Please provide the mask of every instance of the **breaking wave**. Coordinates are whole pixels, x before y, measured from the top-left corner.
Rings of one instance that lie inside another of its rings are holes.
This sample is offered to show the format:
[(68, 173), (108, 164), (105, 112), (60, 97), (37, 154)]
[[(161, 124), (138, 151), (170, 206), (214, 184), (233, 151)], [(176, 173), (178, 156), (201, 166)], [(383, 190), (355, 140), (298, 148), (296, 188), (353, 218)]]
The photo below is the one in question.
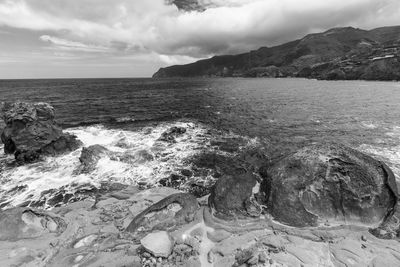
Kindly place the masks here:
[[(105, 157), (101, 158), (93, 172), (87, 173), (77, 173), (80, 165), (79, 160), (81, 149), (72, 152), (58, 157), (48, 157), (44, 161), (24, 166), (13, 166), (7, 163), (13, 162), (13, 157), (5, 155), (1, 152), (2, 169), (1, 178), (0, 205), (3, 207), (20, 205), (28, 201), (39, 200), (43, 192), (58, 188), (62, 188), (67, 191), (73, 191), (74, 187), (69, 185), (73, 184), (77, 188), (83, 185), (99, 186), (103, 182), (115, 182), (134, 185), (143, 184), (150, 186), (155, 185), (157, 181), (170, 175), (185, 167), (185, 159), (199, 152), (209, 140), (206, 136), (207, 128), (199, 124), (183, 122), (177, 122), (166, 124), (162, 124), (155, 127), (147, 127), (137, 131), (131, 131), (112, 129), (108, 129), (101, 125), (72, 128), (65, 131), (74, 134), (82, 141), (85, 147), (96, 144), (101, 145), (114, 152), (118, 152), (127, 157), (129, 161), (121, 161)], [(174, 126), (186, 128), (186, 132), (177, 138), (176, 142), (163, 142), (158, 140), (163, 132)], [(144, 157), (143, 153), (152, 157)]]
[[(81, 149), (56, 157), (48, 157), (39, 162), (21, 166), (16, 165), (13, 155), (6, 155), (1, 149), (0, 156), (0, 209), (16, 206), (30, 206), (44, 208), (49, 208), (96, 196), (96, 192), (105, 185), (113, 184), (134, 185), (141, 187), (170, 186), (190, 191), (195, 186), (201, 190), (212, 185), (215, 180), (213, 173), (207, 163), (215, 158), (208, 159), (209, 153), (216, 153), (225, 158), (227, 162), (243, 147), (258, 147), (257, 138), (248, 138), (230, 133), (216, 132), (199, 122), (179, 122), (162, 123), (155, 126), (144, 127), (134, 131), (118, 129), (109, 129), (102, 125), (85, 126), (70, 128), (64, 131), (74, 134), (83, 142), (83, 146), (100, 145), (115, 153), (117, 157), (104, 155), (99, 161), (93, 170), (87, 173), (82, 171), (80, 160)], [(160, 140), (161, 135), (173, 127), (184, 127), (186, 131), (177, 136), (173, 141)], [(198, 154), (202, 161), (199, 166), (194, 163)], [(200, 156), (204, 154), (206, 158)]]

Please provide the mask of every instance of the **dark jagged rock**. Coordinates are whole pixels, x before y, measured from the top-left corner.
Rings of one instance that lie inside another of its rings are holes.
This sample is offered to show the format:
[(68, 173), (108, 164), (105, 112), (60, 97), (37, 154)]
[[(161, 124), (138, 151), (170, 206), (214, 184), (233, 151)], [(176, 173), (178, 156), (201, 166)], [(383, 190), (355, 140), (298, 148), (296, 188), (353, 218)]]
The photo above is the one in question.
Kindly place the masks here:
[(156, 203), (145, 210), (135, 217), (125, 230), (129, 232), (160, 230), (169, 230), (190, 222), (194, 220), (195, 215), (199, 207), (197, 200), (193, 195), (185, 193), (177, 193), (169, 196)]
[(82, 168), (82, 172), (90, 172), (94, 170), (95, 169), (98, 162), (102, 157), (106, 156), (110, 157), (112, 153), (106, 148), (100, 145), (96, 144), (88, 147), (83, 147), (82, 150), (81, 154), (79, 158)]
[(316, 144), (304, 148), (278, 162), (268, 169), (268, 174), (261, 186), (262, 193), (270, 212), (276, 220), (288, 225), (297, 227), (316, 226), (320, 223), (330, 223), (363, 224), (371, 226), (378, 225), (395, 206), (397, 202), (397, 191), (393, 175), (387, 173), (388, 168), (379, 161), (367, 155), (342, 145), (334, 144)]
[(186, 133), (186, 129), (183, 127), (171, 127), (171, 128), (164, 132), (159, 139), (159, 141), (171, 142), (175, 142), (176, 141), (175, 138), (182, 135), (182, 134)]
[(54, 119), (55, 115), (53, 107), (46, 103), (30, 103), (18, 102), (10, 105), (4, 105), (3, 110), (3, 118), (6, 125), (1, 135), (1, 139), (4, 144), (4, 149), (5, 153), (10, 154), (14, 153), (17, 161), (22, 163), (35, 161), (42, 155), (56, 155), (75, 150), (82, 144), (74, 135), (63, 133), (61, 128), (56, 123)]
[(254, 194), (253, 190), (257, 184), (257, 180), (252, 173), (247, 172), (247, 173), (231, 176), (224, 176), (219, 179), (211, 190), (209, 201), (210, 206), (216, 210), (216, 216), (224, 218), (242, 217), (258, 215), (257, 209), (258, 207), (253, 198)]

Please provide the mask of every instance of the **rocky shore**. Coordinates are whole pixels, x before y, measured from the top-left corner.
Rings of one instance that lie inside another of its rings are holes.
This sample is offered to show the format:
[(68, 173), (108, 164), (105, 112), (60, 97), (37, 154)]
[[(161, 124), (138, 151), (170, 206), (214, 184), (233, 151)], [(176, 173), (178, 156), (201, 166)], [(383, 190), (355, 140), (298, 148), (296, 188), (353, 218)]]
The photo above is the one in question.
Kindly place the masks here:
[[(234, 160), (224, 161), (210, 155), (202, 155), (197, 158), (198, 166), (202, 164), (215, 169), (216, 183), (201, 191), (183, 191), (169, 187), (174, 185), (170, 178), (162, 187), (150, 188), (112, 183), (106, 188), (96, 192), (93, 199), (86, 199), (44, 210), (23, 206), (0, 211), (0, 262), (5, 266), (225, 266), (400, 266), (400, 224), (399, 197), (395, 175), (386, 164), (358, 151), (340, 144), (311, 144), (296, 151), (271, 160), (259, 150), (245, 151)], [(35, 161), (67, 151), (73, 146), (57, 146), (57, 153), (48, 153), (47, 146), (64, 135), (56, 128), (58, 138), (29, 130), (44, 125), (49, 129), (57, 127), (54, 121), (54, 112), (43, 113), (41, 110), (52, 111), (51, 105), (17, 103), (4, 108), (6, 127), (2, 136), (5, 152), (14, 152), (16, 161), (20, 164), (31, 164), (31, 158), (17, 157), (22, 153), (33, 153)], [(87, 148), (82, 147), (79, 172), (90, 172), (102, 156), (121, 157), (98, 144)], [(185, 132), (185, 128), (171, 128), (160, 136), (161, 142), (176, 142), (176, 138)], [(234, 149), (220, 140), (213, 143), (227, 151)], [(37, 144), (29, 141), (38, 139), (42, 141), (33, 147), (26, 144)], [(79, 149), (79, 140), (72, 138), (75, 142), (74, 149)]]

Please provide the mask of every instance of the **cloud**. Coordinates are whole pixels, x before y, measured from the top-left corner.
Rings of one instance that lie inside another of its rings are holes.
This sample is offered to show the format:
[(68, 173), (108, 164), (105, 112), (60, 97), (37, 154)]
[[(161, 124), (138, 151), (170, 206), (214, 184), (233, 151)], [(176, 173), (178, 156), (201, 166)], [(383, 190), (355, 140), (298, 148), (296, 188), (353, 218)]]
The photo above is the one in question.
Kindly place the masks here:
[(106, 52), (110, 49), (108, 48), (103, 46), (93, 45), (89, 45), (79, 42), (72, 41), (46, 35), (42, 35), (41, 37), (40, 35), (40, 40), (53, 44), (55, 48), (63, 50), (81, 51), (88, 52)]
[(238, 53), (264, 46), (271, 46), (301, 37), (308, 33), (320, 31), (339, 26), (350, 26), (368, 28), (400, 24), (400, 0), (348, 0), (344, 1), (328, 0), (198, 0), (200, 5), (208, 8), (202, 12), (185, 12), (172, 5), (167, 5), (165, 0), (49, 0), (0, 0), (0, 27), (24, 29), (40, 33), (38, 37), (46, 49), (84, 53), (101, 53), (105, 56), (151, 55), (152, 60), (158, 58), (158, 65), (173, 63), (185, 63), (190, 59), (208, 57), (215, 54)]

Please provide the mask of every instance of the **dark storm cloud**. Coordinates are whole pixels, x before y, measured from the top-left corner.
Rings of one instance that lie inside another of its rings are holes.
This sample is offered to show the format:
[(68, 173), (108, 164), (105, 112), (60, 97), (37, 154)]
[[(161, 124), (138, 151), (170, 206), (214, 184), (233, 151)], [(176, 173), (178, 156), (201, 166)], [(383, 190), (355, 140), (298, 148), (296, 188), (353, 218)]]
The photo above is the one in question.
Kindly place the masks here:
[[(0, 0), (0, 39), (10, 41), (11, 36), (21, 31), (27, 31), (31, 33), (19, 38), (21, 42), (32, 43), (32, 47), (22, 55), (15, 52), (15, 57), (30, 59), (29, 51), (35, 51), (34, 57), (55, 58), (63, 64), (62, 60), (76, 60), (76, 64), (84, 64), (83, 59), (94, 58), (101, 63), (117, 62), (121, 58), (132, 60), (132, 64), (146, 66), (146, 70), (140, 70), (140, 75), (145, 72), (149, 75), (161, 65), (190, 62), (195, 59), (206, 57), (216, 54), (237, 53), (264, 46), (269, 46), (292, 40), (311, 32), (316, 32), (339, 26), (353, 26), (367, 29), (387, 25), (400, 25), (400, 0), (349, 0), (345, 1), (327, 0), (175, 0), (175, 4), (169, 4), (164, 0)], [(13, 56), (12, 42), (4, 41), (0, 55), (0, 63), (7, 57), (8, 62)], [(178, 10), (177, 5), (183, 9), (192, 11)]]

